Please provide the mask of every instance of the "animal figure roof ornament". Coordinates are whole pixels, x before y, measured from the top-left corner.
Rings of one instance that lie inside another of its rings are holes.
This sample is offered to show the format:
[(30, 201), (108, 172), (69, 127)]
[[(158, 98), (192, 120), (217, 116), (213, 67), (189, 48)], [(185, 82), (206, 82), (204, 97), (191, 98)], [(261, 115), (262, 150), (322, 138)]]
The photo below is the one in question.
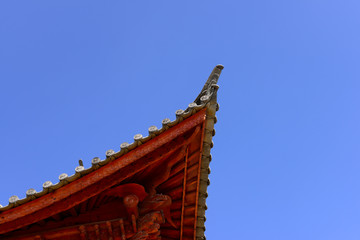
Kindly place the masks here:
[(97, 157), (92, 159), (90, 168), (84, 168), (81, 159), (72, 176), (64, 173), (59, 176), (59, 182), (55, 184), (49, 181), (43, 183), (43, 190), (39, 192), (32, 188), (26, 191), (26, 197), (20, 200), (18, 196), (11, 196), (7, 206), (0, 206), (0, 239), (119, 239), (123, 240), (158, 239), (204, 239), (207, 187), (210, 183), (208, 177), (210, 171), (209, 164), (211, 160), (210, 150), (213, 146), (212, 138), (215, 134), (214, 125), (217, 120), (215, 114), (219, 107), (217, 100), (218, 81), (223, 65), (217, 65), (213, 70), (200, 93), (193, 102), (189, 104), (186, 110), (179, 110), (175, 112), (176, 118), (173, 122), (167, 118), (162, 121), (162, 129), (155, 126), (148, 127), (149, 135), (135, 134), (133, 143), (121, 143), (119, 151), (110, 150), (106, 151), (104, 160)]

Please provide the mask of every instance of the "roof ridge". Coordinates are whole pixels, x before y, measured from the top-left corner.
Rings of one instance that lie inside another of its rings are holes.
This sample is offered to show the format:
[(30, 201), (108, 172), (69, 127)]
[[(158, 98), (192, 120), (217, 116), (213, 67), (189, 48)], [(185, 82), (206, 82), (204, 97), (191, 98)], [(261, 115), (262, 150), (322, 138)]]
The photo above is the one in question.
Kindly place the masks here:
[[(203, 162), (200, 180), (203, 183), (199, 190), (199, 197), (204, 198), (201, 202), (199, 199), (199, 207), (197, 217), (197, 236), (201, 238), (204, 234), (204, 223), (206, 206), (205, 201), (207, 195), (206, 190), (209, 184), (208, 175), (210, 171), (209, 168), (209, 163), (211, 159), (210, 150), (212, 147), (212, 136), (214, 136), (214, 125), (216, 122), (215, 112), (220, 108), (217, 102), (217, 91), (219, 87), (217, 83), (222, 70), (224, 67), (221, 65), (217, 65), (211, 73), (200, 93), (196, 98), (194, 102), (190, 103), (185, 110), (180, 109), (175, 112), (176, 119), (172, 121), (168, 118), (162, 119), (162, 126), (159, 130), (156, 126), (150, 126), (148, 129), (148, 136), (144, 137), (141, 133), (134, 136), (134, 143), (129, 143), (125, 142), (120, 145), (120, 150), (117, 152), (111, 149), (106, 151), (104, 160), (98, 157), (94, 157), (91, 161), (91, 167), (85, 169), (83, 165), (79, 160), (79, 166), (76, 167), (73, 175), (69, 175), (65, 173), (60, 174), (58, 178), (59, 182), (54, 184), (50, 181), (43, 182), (43, 190), (39, 192), (32, 188), (28, 189), (26, 192), (26, 197), (21, 199), (16, 195), (9, 197), (9, 204), (5, 206), (0, 205), (0, 213), (26, 203), (56, 190), (92, 172), (116, 159), (152, 139), (191, 116), (203, 109), (206, 108), (207, 114), (205, 127), (206, 131), (203, 143), (204, 147), (202, 155)], [(208, 173), (203, 174), (204, 171)]]
[(201, 98), (205, 96), (207, 96), (209, 97), (213, 95), (219, 87), (217, 84), (219, 78), (222, 70), (223, 70), (224, 66), (220, 64), (219, 64), (214, 68), (205, 84), (200, 93), (196, 98), (194, 101), (194, 102), (198, 104), (201, 102)]
[(14, 195), (9, 198), (9, 204), (5, 206), (0, 205), (0, 212), (2, 212), (25, 203), (42, 196), (78, 179), (83, 176), (107, 164), (132, 150), (146, 142), (157, 136), (168, 129), (176, 125), (205, 107), (208, 101), (204, 101), (199, 105), (195, 103), (190, 103), (187, 109), (185, 110), (180, 109), (175, 112), (176, 119), (172, 121), (168, 118), (162, 119), (162, 126), (159, 130), (156, 126), (149, 126), (148, 131), (149, 135), (144, 137), (142, 134), (138, 134), (134, 135), (134, 142), (130, 143), (124, 141), (120, 146), (120, 151), (116, 152), (111, 149), (107, 150), (105, 154), (105, 159), (102, 160), (98, 157), (94, 157), (91, 161), (92, 167), (86, 168), (80, 164), (75, 169), (75, 173), (69, 176), (68, 174), (64, 173), (60, 174), (58, 183), (54, 184), (50, 181), (43, 182), (43, 190), (39, 192), (32, 188), (26, 191), (26, 197), (21, 199), (18, 196)]

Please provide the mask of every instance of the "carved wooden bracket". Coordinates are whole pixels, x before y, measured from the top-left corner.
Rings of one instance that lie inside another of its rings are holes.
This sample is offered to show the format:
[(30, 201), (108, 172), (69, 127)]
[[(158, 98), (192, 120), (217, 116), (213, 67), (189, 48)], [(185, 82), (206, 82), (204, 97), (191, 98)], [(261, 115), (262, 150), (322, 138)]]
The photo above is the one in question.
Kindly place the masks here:
[(135, 240), (156, 239), (160, 239), (160, 225), (168, 221), (175, 229), (177, 227), (171, 218), (170, 209), (172, 201), (170, 196), (156, 193), (151, 195), (145, 192), (145, 188), (141, 185), (133, 183), (125, 184), (109, 190), (103, 193), (108, 196), (115, 196), (123, 199), (123, 204), (126, 210), (126, 218), (122, 225), (123, 231), (123, 240), (128, 239)]

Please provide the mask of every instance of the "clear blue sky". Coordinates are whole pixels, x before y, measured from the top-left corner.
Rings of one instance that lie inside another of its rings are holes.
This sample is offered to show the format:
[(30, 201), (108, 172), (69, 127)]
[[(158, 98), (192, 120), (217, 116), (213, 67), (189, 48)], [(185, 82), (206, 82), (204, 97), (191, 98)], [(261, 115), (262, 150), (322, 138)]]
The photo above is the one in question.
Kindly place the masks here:
[(72, 174), (79, 158), (89, 167), (91, 158), (98, 156), (103, 158), (107, 149), (118, 150), (121, 142), (131, 142), (134, 135), (140, 133), (147, 135), (147, 128), (152, 125), (161, 126), (161, 120), (166, 117), (175, 118), (175, 110), (185, 107), (196, 97), (214, 66), (220, 63), (226, 66), (220, 80), (218, 121), (212, 157), (206, 229), (207, 239), (286, 240), (359, 240), (360, 236), (360, 7), (359, 1), (325, 1), (314, 0), (292, 1), (65, 1), (0, 1), (0, 115), (0, 204), (7, 205), (10, 195), (25, 196), (25, 191), (30, 188), (40, 191), (43, 182), (50, 180), (56, 183), (58, 175), (64, 172)]

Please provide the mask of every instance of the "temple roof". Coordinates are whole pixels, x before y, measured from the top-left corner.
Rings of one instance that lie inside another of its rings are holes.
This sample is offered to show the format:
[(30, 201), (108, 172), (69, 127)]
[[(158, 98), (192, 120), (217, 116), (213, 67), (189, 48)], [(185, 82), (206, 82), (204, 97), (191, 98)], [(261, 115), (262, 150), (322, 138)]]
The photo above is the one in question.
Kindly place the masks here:
[[(135, 134), (133, 143), (121, 143), (119, 151), (107, 150), (105, 159), (101, 159), (96, 157), (91, 160), (92, 166), (85, 169), (81, 161), (75, 169), (74, 174), (70, 175), (64, 173), (59, 176), (59, 182), (55, 183), (47, 181), (43, 184), (43, 190), (39, 192), (32, 188), (26, 191), (26, 197), (20, 200), (18, 196), (10, 196), (8, 206), (0, 206), (0, 217), (7, 213), (10, 210), (14, 210), (21, 205), (25, 205), (33, 200), (41, 198), (48, 194), (53, 192), (99, 169), (104, 166), (136, 149), (150, 140), (166, 132), (180, 123), (203, 110), (206, 111), (205, 127), (202, 142), (202, 158), (200, 173), (199, 193), (200, 198), (198, 204), (197, 211), (196, 238), (203, 238), (205, 229), (204, 225), (206, 205), (205, 200), (207, 196), (207, 187), (209, 184), (208, 174), (210, 173), (209, 166), (211, 159), (210, 149), (213, 147), (212, 138), (215, 134), (214, 125), (217, 122), (215, 114), (219, 107), (217, 100), (218, 80), (223, 67), (222, 65), (217, 65), (213, 70), (200, 93), (193, 102), (189, 104), (185, 110), (178, 109), (175, 113), (176, 119), (172, 121), (168, 118), (162, 120), (162, 126), (159, 130), (156, 126), (150, 126), (148, 130), (149, 132), (148, 136), (144, 136), (140, 134)], [(0, 227), (2, 223), (0, 219)]]

